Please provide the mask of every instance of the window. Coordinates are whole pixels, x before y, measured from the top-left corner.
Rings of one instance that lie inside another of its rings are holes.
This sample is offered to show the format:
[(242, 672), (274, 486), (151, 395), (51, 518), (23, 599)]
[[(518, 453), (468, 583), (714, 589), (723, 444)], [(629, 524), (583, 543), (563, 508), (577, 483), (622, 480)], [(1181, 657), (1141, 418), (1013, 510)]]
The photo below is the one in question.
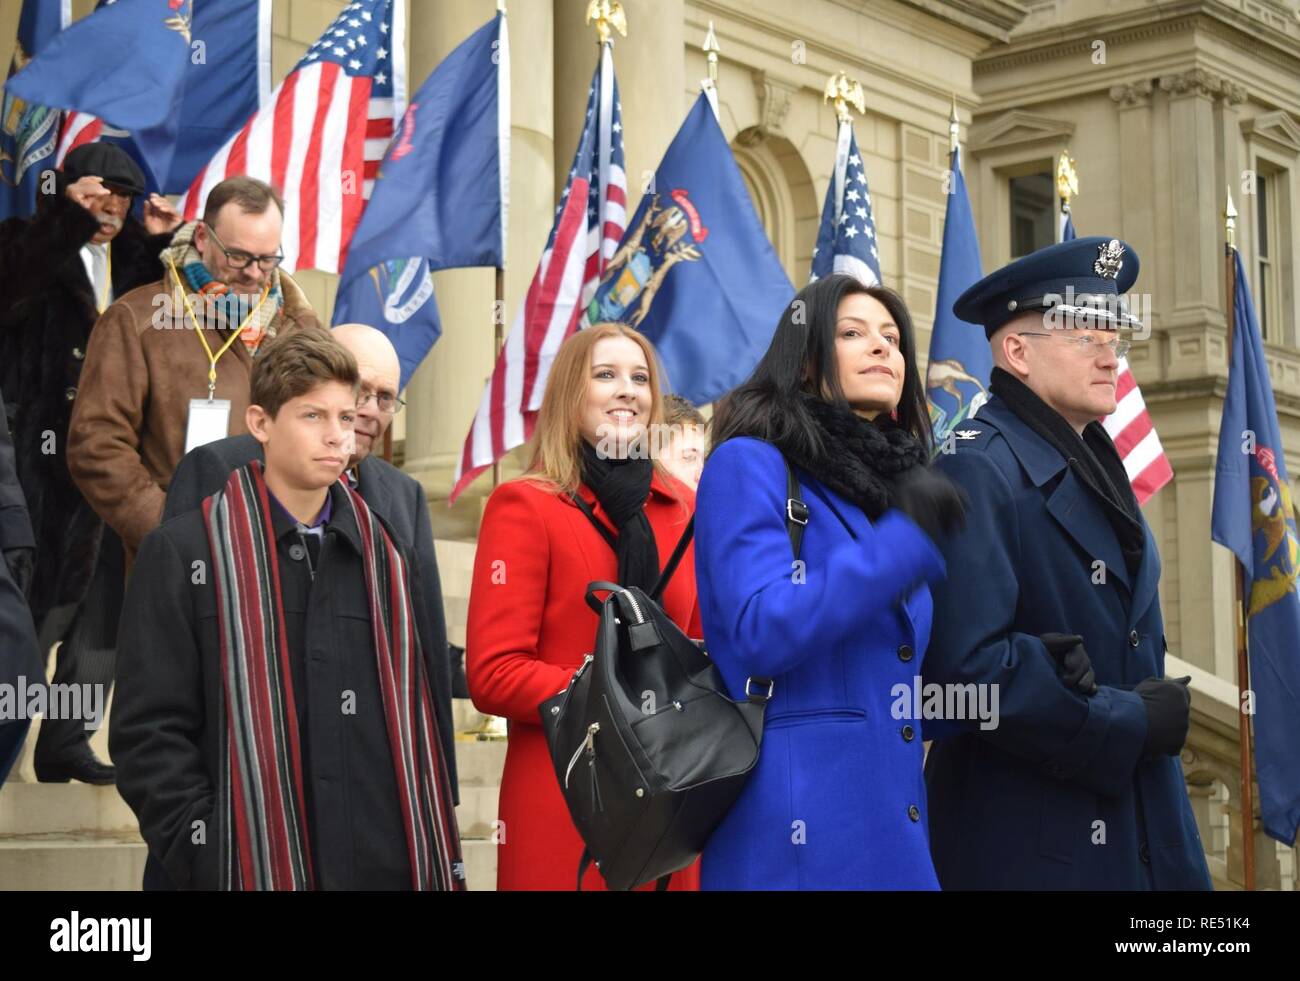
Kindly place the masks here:
[(1017, 258), (1055, 243), (1055, 207), (1053, 182), (1050, 170), (1009, 178), (1011, 233), (1011, 258)]
[(1280, 321), (1280, 309), (1277, 302), (1278, 288), (1276, 228), (1278, 224), (1273, 191), (1273, 175), (1259, 172), (1256, 177), (1256, 222), (1257, 236), (1256, 249), (1258, 258), (1256, 303), (1261, 332), (1265, 340), (1276, 342), (1281, 341)]

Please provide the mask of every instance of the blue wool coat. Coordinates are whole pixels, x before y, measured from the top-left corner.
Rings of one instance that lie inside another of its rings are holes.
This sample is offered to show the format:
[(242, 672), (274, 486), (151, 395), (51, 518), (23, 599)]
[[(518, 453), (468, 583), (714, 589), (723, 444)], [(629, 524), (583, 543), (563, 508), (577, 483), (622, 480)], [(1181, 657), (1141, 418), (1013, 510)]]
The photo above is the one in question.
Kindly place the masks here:
[(759, 440), (737, 437), (715, 448), (704, 469), (696, 509), (696, 577), (706, 649), (720, 670), (733, 698), (744, 699), (747, 677), (774, 679), (759, 759), (739, 799), (706, 844), (700, 877), (704, 889), (935, 889), (938, 885), (929, 855), (921, 732), (917, 721), (897, 717), (894, 686), (912, 687), (930, 636), (932, 607), (925, 581), (942, 578), (944, 565), (938, 550), (908, 518), (893, 510), (873, 524), (861, 509), (796, 468), (809, 515), (801, 550), (802, 569), (795, 565), (786, 527), (786, 472), (778, 449)]
[[(1209, 889), (1210, 879), (1177, 757), (1141, 762), (1147, 714), (1133, 687), (1145, 678), (1164, 676), (1165, 635), (1157, 597), (1161, 563), (1146, 521), (1143, 563), (1132, 576), (1101, 505), (1054, 448), (994, 396), (962, 429), (953, 454), (940, 455), (939, 468), (964, 487), (972, 502), (965, 531), (943, 544), (950, 578), (935, 590), (935, 629), (924, 672), (927, 683), (997, 685), (999, 693), (999, 726), (984, 732), (970, 730), (935, 740), (927, 762), (932, 847), (936, 870), (944, 889)], [(1087, 698), (1063, 687), (1039, 635), (1051, 632), (1082, 635), (1100, 690)]]

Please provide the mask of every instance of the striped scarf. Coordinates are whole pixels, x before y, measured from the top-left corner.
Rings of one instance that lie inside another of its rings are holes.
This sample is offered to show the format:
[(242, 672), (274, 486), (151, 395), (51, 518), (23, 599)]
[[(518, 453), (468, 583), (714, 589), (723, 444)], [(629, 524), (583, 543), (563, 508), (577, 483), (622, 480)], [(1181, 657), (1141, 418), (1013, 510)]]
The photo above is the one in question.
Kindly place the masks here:
[[(301, 750), (285, 627), (279, 569), (268, 494), (260, 460), (234, 471), (223, 490), (202, 504), (214, 563), (224, 697), (218, 808), (225, 818), (221, 889), (300, 890), (315, 888), (304, 802)], [(380, 686), (415, 890), (460, 890), (466, 888), (448, 772), (437, 734), (431, 689), (414, 620), (407, 569), (403, 557), (362, 498), (344, 485), (362, 540), (364, 572)]]

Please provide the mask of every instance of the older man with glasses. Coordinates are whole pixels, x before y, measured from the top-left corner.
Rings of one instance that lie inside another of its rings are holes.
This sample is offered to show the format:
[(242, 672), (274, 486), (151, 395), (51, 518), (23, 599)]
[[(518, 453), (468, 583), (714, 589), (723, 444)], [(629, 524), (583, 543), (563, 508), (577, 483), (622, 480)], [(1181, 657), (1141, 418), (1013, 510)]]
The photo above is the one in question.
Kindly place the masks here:
[(1189, 679), (1164, 678), (1165, 636), (1158, 595), (1160, 564), (1155, 540), (1138, 506), (1122, 460), (1099, 420), (1115, 411), (1119, 359), (1131, 343), (1125, 334), (1142, 328), (1120, 301), (1137, 280), (1138, 256), (1119, 239), (1084, 238), (1048, 247), (997, 271), (970, 288), (953, 306), (957, 317), (984, 327), (993, 351), (992, 398), (954, 436), (954, 452), (940, 455), (938, 466), (965, 489), (971, 500), (966, 529), (942, 543), (949, 578), (934, 588), (934, 627), (923, 670), (926, 683), (980, 687), (980, 702), (998, 706), (992, 728), (955, 720), (925, 720), (925, 738), (935, 738), (926, 766), (932, 857), (944, 889), (1208, 890), (1210, 879), (1178, 758), (1189, 728)]
[(128, 568), (144, 536), (160, 523), (173, 472), (188, 448), (244, 432), (252, 363), (263, 342), (281, 332), (319, 323), (302, 289), (280, 268), (283, 203), (271, 186), (243, 175), (221, 182), (208, 195), (202, 220), (182, 226), (161, 256), (160, 279), (121, 296), (102, 316), (91, 339), (69, 432), (68, 459), (73, 479), (96, 511), (123, 538)]

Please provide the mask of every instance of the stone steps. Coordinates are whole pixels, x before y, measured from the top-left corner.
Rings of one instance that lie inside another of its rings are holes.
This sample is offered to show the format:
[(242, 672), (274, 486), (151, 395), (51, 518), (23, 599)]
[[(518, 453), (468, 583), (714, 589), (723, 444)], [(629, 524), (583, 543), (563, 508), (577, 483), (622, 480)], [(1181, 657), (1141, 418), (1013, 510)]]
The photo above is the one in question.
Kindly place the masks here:
[[(135, 816), (113, 787), (98, 787), (77, 783), (37, 784), (31, 759), (40, 721), (35, 722), (13, 773), (0, 791), (0, 890), (139, 890), (147, 849), (140, 837)], [(506, 746), (503, 740), (478, 740), (471, 732), (483, 728), (485, 717), (466, 699), (453, 700), (453, 720), (457, 733), (456, 752), (461, 804), (456, 808), (467, 875), (472, 891), (495, 890), (497, 848), (492, 840)], [(450, 642), (464, 646), (466, 617), (476, 544), (439, 538), (435, 543), (442, 582)], [(91, 744), (100, 758), (109, 761), (106, 724), (92, 736)]]
[[(0, 890), (139, 890), (147, 852), (134, 815), (114, 787), (100, 787), (77, 783), (43, 784), (11, 778), (0, 791)], [(492, 839), (506, 745), (503, 741), (482, 741), (461, 734), (456, 744), (461, 802), (456, 811), (467, 875), (472, 891), (494, 890), (496, 879), (496, 847)], [(458, 728), (479, 724), (482, 718), (467, 701), (455, 703)]]

